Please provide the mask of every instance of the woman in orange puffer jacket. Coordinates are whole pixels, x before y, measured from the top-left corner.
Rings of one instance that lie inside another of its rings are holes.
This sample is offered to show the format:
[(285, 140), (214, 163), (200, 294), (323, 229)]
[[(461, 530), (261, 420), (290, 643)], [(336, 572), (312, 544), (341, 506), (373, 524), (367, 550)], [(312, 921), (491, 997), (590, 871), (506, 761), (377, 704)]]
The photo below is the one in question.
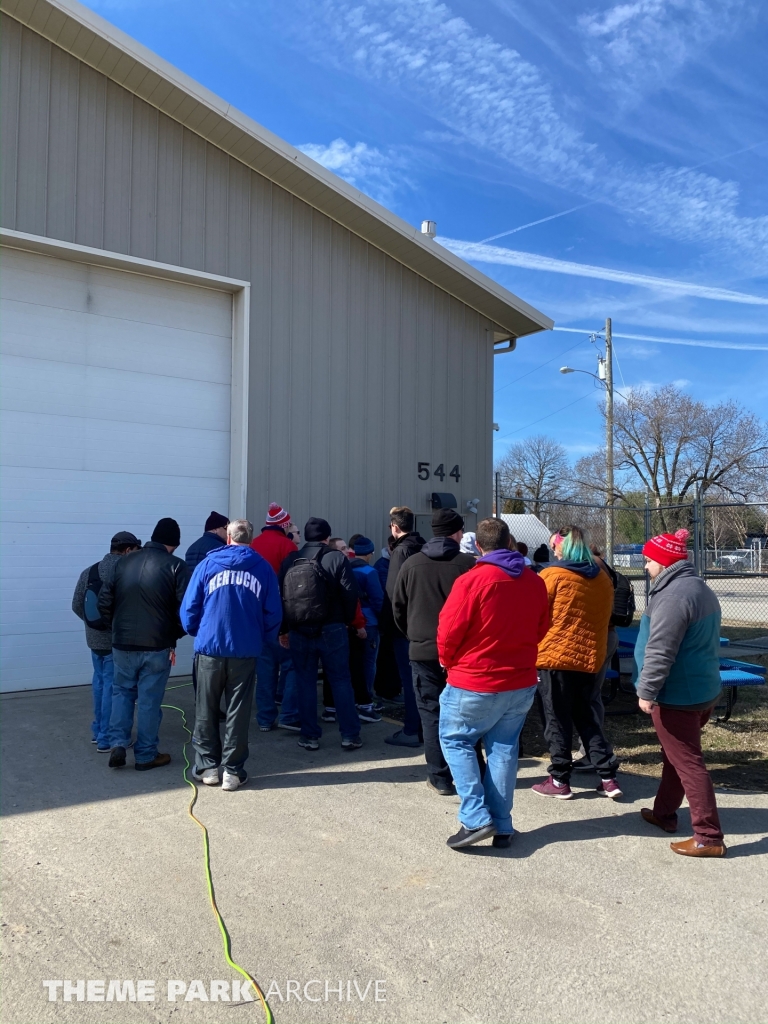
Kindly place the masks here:
[(550, 611), (550, 628), (538, 647), (539, 691), (545, 716), (545, 736), (550, 752), (551, 761), (548, 781), (533, 786), (533, 791), (539, 795), (569, 800), (573, 795), (569, 785), (572, 766), (571, 744), (574, 725), (581, 738), (588, 756), (601, 778), (597, 791), (614, 799), (623, 795), (615, 780), (615, 761), (592, 705), (592, 697), (597, 675), (605, 661), (609, 623), (613, 606), (613, 588), (610, 578), (596, 564), (581, 529), (570, 525), (552, 538), (558, 562), (542, 570), (540, 577), (547, 587)]

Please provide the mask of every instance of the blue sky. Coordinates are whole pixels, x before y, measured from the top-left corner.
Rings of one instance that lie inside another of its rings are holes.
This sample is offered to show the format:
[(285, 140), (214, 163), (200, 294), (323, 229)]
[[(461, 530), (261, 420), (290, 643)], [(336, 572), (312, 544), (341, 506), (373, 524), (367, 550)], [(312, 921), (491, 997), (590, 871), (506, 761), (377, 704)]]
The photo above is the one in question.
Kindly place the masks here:
[(693, 396), (711, 402), (734, 398), (765, 418), (768, 405), (768, 111), (768, 7), (757, 0), (598, 0), (567, 4), (560, 0), (231, 0), (233, 1), (92, 0), (91, 7), (258, 121), (417, 225), (424, 217), (438, 221), (438, 240), (554, 319), (561, 330), (521, 339), (514, 355), (496, 357), (497, 455), (510, 443), (540, 432), (555, 436), (575, 459), (600, 444), (601, 424), (593, 383), (581, 375), (559, 375), (563, 363), (595, 372), (595, 352), (587, 336), (612, 316), (619, 387), (676, 382)]

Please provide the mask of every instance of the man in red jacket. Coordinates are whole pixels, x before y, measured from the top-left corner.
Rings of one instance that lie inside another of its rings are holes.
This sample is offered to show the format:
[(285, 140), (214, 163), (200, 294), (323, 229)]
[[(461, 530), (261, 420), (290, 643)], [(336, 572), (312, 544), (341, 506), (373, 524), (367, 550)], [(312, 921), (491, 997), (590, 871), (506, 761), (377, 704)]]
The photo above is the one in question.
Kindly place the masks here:
[(265, 524), (258, 536), (251, 541), (251, 547), (265, 559), (272, 567), (276, 574), (280, 572), (280, 567), (287, 556), (295, 551), (297, 547), (292, 538), (292, 524), (290, 514), (279, 505), (275, 503), (270, 503)]
[[(446, 841), (448, 846), (458, 850), (493, 836), (495, 847), (509, 847), (513, 833), (511, 814), (517, 773), (519, 737), (533, 700), (537, 684), (536, 664), (538, 644), (549, 628), (549, 610), (546, 586), (526, 564), (522, 555), (512, 548), (514, 541), (504, 520), (489, 518), (478, 524), (476, 542), (482, 554), (474, 568), (456, 580), (439, 617), (437, 643), (440, 662), (447, 670), (449, 680), (440, 698), (440, 743), (461, 801), (459, 812), (460, 830)], [(474, 745), (482, 739), (486, 750), (488, 767), (482, 781)]]
[[(275, 726), (296, 733), (300, 732), (296, 677), (290, 652), (282, 647), (277, 641), (266, 640), (257, 661), (256, 715), (260, 730), (264, 732), (271, 731)], [(277, 575), (286, 556), (296, 551), (297, 547), (292, 538), (292, 524), (290, 514), (276, 503), (270, 503), (266, 522), (259, 535), (251, 543), (251, 547), (268, 562)], [(282, 700), (279, 719), (276, 701), (276, 697), (282, 689)]]

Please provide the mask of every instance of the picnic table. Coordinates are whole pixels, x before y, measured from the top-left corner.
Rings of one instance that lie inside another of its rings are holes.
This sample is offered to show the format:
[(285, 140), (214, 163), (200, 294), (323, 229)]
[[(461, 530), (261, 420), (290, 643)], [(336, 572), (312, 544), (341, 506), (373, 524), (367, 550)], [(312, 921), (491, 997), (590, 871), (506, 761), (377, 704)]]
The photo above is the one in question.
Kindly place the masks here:
[[(717, 705), (713, 710), (715, 720), (719, 723), (727, 722), (738, 697), (739, 686), (758, 686), (765, 685), (766, 669), (763, 665), (734, 660), (727, 649), (720, 652), (720, 675), (725, 698), (725, 705)], [(632, 657), (639, 632), (639, 627), (618, 627), (619, 645), (617, 652), (618, 659)], [(610, 703), (622, 687), (619, 673), (612, 669), (606, 674), (607, 678), (611, 677), (611, 693), (605, 703)], [(720, 645), (724, 650), (731, 645), (728, 637), (720, 637)], [(716, 716), (717, 709), (723, 706), (725, 710), (723, 716)]]

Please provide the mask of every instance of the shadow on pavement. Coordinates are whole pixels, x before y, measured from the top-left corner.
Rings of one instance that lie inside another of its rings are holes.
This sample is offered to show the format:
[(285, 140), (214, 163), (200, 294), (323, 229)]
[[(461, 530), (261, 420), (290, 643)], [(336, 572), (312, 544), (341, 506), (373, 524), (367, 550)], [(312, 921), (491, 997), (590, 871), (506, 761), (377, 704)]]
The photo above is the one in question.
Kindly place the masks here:
[[(578, 842), (626, 837), (665, 839), (670, 842), (691, 836), (690, 820), (686, 806), (680, 813), (678, 834), (668, 836), (644, 822), (635, 808), (624, 814), (588, 819), (553, 821), (530, 831), (516, 833), (511, 847), (504, 849), (493, 848), (490, 844), (468, 847), (460, 852), (478, 856), (507, 857), (521, 859), (527, 858), (544, 847), (563, 842)], [(768, 832), (768, 809), (750, 808), (722, 808), (720, 814), (727, 845), (730, 835), (747, 835)], [(768, 836), (750, 843), (728, 846), (728, 858), (768, 854)]]
[[(160, 733), (160, 751), (171, 753), (171, 765), (141, 774), (133, 769), (133, 753), (129, 750), (125, 768), (108, 769), (109, 754), (97, 752), (89, 737), (92, 712), (90, 686), (5, 694), (0, 701), (2, 769), (0, 776), (0, 816), (12, 816), (59, 808), (189, 788), (183, 777), (184, 760), (182, 750), (186, 737), (179, 712), (165, 708)], [(364, 747), (352, 753), (341, 751), (338, 727), (324, 724), (320, 750), (310, 753), (298, 747), (296, 734), (280, 730), (262, 734), (253, 718), (249, 737), (250, 757), (246, 766), (257, 788), (293, 788), (304, 785), (352, 784), (356, 782), (412, 782), (426, 779), (426, 766), (399, 763), (420, 754), (424, 750), (389, 746), (383, 739), (394, 730), (391, 722), (363, 726)], [(193, 688), (176, 678), (166, 692), (164, 703), (183, 709), (190, 729), (194, 724)], [(355, 763), (373, 761), (391, 761), (394, 767), (354, 770)], [(188, 744), (187, 757), (193, 761), (193, 748)]]

